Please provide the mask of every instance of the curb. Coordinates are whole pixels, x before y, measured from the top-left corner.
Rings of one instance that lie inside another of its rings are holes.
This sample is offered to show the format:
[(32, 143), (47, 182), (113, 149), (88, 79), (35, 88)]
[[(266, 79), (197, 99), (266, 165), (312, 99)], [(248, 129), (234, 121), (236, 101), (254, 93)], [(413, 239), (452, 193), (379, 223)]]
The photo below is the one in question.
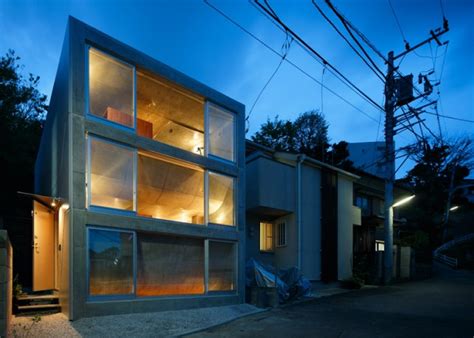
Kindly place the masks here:
[(270, 311), (273, 308), (266, 308), (264, 309), (260, 309), (253, 312), (243, 314), (216, 324), (210, 325), (206, 327), (195, 329), (190, 330), (175, 336), (173, 337), (182, 337), (197, 333), (211, 329), (230, 323), (236, 320), (244, 318), (249, 316), (266, 312)]

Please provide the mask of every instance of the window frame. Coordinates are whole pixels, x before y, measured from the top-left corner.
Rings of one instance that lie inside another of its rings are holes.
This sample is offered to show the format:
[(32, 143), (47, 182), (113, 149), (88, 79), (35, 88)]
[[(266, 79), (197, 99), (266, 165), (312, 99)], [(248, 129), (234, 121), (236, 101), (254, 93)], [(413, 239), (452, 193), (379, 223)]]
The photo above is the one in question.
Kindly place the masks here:
[[(205, 123), (205, 140), (204, 144), (205, 148), (205, 157), (213, 159), (229, 164), (236, 165), (237, 163), (237, 151), (236, 153), (237, 145), (237, 123), (236, 114), (220, 105), (212, 102), (206, 99), (204, 119)], [(212, 106), (232, 116), (233, 120), (233, 153), (232, 160), (226, 159), (214, 154), (210, 153), (210, 109), (208, 109)]]
[[(125, 145), (115, 141), (111, 140), (92, 134), (87, 133), (86, 136), (87, 149), (86, 160), (86, 180), (85, 184), (86, 192), (86, 209), (92, 211), (104, 212), (113, 214), (124, 215), (137, 215), (137, 166), (138, 152), (136, 148)], [(96, 139), (103, 143), (107, 143), (132, 151), (133, 157), (133, 165), (132, 169), (133, 171), (132, 186), (133, 210), (126, 210), (115, 208), (95, 205), (91, 203), (92, 199), (91, 178), (91, 147), (92, 139)]]
[[(137, 117), (137, 103), (136, 105), (137, 96), (136, 92), (137, 90), (136, 69), (135, 65), (117, 57), (108, 52), (101, 48), (90, 44), (85, 44), (85, 49), (85, 108), (84, 106), (86, 118), (93, 120), (127, 131), (131, 131), (136, 135)], [(133, 81), (132, 92), (133, 126), (128, 126), (112, 121), (100, 116), (93, 114), (90, 110), (90, 85), (89, 68), (90, 62), (89, 57), (91, 48), (101, 53), (110, 58), (114, 61), (121, 64), (128, 66), (132, 68), (132, 83)]]
[[(206, 169), (207, 181), (205, 177), (205, 208), (206, 206), (205, 215), (205, 221), (207, 226), (211, 225), (214, 226), (225, 227), (229, 228), (230, 227), (238, 228), (238, 222), (237, 218), (238, 216), (236, 204), (237, 205), (238, 192), (237, 192), (238, 186), (236, 182), (236, 177), (225, 174), (212, 170)], [(209, 182), (211, 182), (209, 178), (210, 174), (214, 174), (230, 178), (232, 179), (233, 195), (233, 224), (224, 224), (212, 222), (209, 221), (209, 204), (210, 186)]]
[[(204, 293), (200, 294), (194, 294), (151, 296), (137, 296), (138, 259), (137, 230), (119, 228), (86, 224), (86, 243), (85, 247), (86, 251), (86, 301), (94, 302), (114, 300), (128, 300), (151, 299), (182, 298), (190, 298), (220, 295), (235, 295), (239, 294), (239, 249), (239, 243), (236, 241), (207, 238), (199, 238), (203, 241), (204, 251)], [(133, 235), (133, 245), (132, 256), (133, 272), (133, 293), (125, 295), (116, 294), (104, 295), (90, 295), (90, 256), (89, 252), (90, 242), (90, 230), (95, 230), (104, 231), (129, 233)], [(209, 246), (209, 242), (219, 242), (233, 245), (234, 255), (233, 263), (234, 267), (234, 290), (222, 291), (209, 291), (209, 261), (210, 255)], [(174, 236), (188, 238), (192, 238), (192, 236), (175, 234)], [(169, 236), (169, 234), (154, 232), (153, 233), (158, 235)]]
[[(282, 222), (277, 222), (276, 225), (277, 238), (275, 246), (277, 248), (286, 247), (287, 245), (287, 225), (286, 221), (280, 221)], [(282, 244), (281, 240), (282, 234), (283, 233), (284, 241)], [(283, 232), (281, 230), (280, 226), (283, 226)]]
[[(239, 272), (238, 255), (239, 254), (238, 247), (238, 242), (226, 240), (215, 239), (211, 239), (207, 238), (209, 239), (205, 239), (205, 251), (204, 255), (205, 257), (204, 261), (205, 265), (205, 291), (204, 295), (218, 295), (223, 294), (227, 295), (232, 294), (237, 294), (239, 289), (239, 275), (238, 270)], [(217, 242), (230, 244), (233, 246), (234, 256), (233, 265), (234, 263), (234, 283), (235, 287), (234, 290), (220, 291), (209, 291), (209, 259), (210, 257), (209, 242)]]
[[(133, 299), (137, 298), (136, 294), (137, 258), (137, 243), (136, 232), (132, 230), (118, 228), (102, 227), (86, 225), (86, 279), (87, 283), (86, 288), (86, 299), (89, 301), (118, 300), (124, 300)], [(115, 232), (119, 232), (132, 234), (133, 238), (132, 259), (132, 266), (133, 292), (129, 294), (125, 295), (118, 294), (100, 295), (91, 295), (90, 292), (90, 234), (91, 230), (106, 231)]]

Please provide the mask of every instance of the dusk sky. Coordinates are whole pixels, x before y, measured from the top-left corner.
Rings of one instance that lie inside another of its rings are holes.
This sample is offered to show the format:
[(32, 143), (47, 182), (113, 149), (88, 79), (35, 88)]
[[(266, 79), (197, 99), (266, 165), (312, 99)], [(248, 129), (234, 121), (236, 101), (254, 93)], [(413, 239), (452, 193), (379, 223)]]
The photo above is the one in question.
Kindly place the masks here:
[[(245, 104), (248, 112), (258, 94), (278, 65), (281, 59), (242, 31), (201, 1), (42, 1), (0, 0), (0, 52), (3, 56), (8, 49), (14, 49), (25, 66), (24, 71), (41, 76), (40, 90), (50, 96), (68, 17), (72, 16)], [(406, 39), (413, 45), (429, 37), (429, 31), (442, 26), (442, 6), (449, 21), (450, 29), (440, 40), (450, 40), (446, 54), (446, 46), (426, 45), (404, 58), (400, 66), (400, 72), (417, 76), (420, 71), (436, 70), (431, 79), (441, 79), (439, 113), (474, 121), (474, 24), (474, 0), (391, 0)], [(332, 141), (365, 142), (383, 140), (383, 117), (379, 127), (380, 112), (353, 92), (327, 71), (323, 74), (323, 67), (293, 42), (287, 58), (377, 121), (372, 120), (325, 89), (321, 94), (321, 86), (288, 64), (284, 63), (257, 103), (251, 116), (248, 137), (252, 135), (267, 118), (294, 119), (300, 113), (313, 109), (321, 109), (330, 125), (329, 134)], [(281, 18), (329, 61), (377, 102), (383, 104), (383, 85), (328, 24), (308, 0), (289, 1), (273, 0), (269, 2)], [(334, 5), (366, 35), (385, 56), (392, 49), (397, 54), (404, 50), (404, 42), (387, 0), (333, 0)], [(208, 0), (254, 34), (280, 52), (285, 36), (247, 1)], [(452, 137), (468, 134), (473, 135), (474, 124), (441, 118), (442, 136)], [(406, 132), (396, 137), (397, 147), (415, 141), (412, 135)], [(425, 115), (428, 125), (435, 133), (439, 133), (436, 116)], [(323, 0), (316, 1), (333, 20), (337, 21)], [(379, 66), (385, 71), (384, 61), (373, 55)], [(397, 175), (403, 174), (409, 166), (405, 166)]]

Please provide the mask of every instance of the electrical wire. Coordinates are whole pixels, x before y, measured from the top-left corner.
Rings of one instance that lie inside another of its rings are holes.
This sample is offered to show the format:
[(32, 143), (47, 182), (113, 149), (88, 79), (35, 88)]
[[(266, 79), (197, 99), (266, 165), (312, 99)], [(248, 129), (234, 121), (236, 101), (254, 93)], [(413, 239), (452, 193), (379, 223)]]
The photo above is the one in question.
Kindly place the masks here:
[[(254, 3), (262, 9), (266, 14), (265, 16), (271, 20), (272, 19), (276, 21), (280, 25), (282, 30), (291, 34), (298, 44), (311, 56), (317, 61), (323, 65), (327, 66), (333, 75), (334, 75), (353, 91), (370, 103), (375, 107), (383, 111), (383, 108), (376, 103), (373, 99), (364, 92), (344, 75), (334, 66), (330, 63), (318, 52), (313, 48), (303, 39), (297, 34), (289, 27), (277, 16), (273, 14), (274, 12), (271, 7), (268, 8), (262, 5), (258, 0), (254, 0)], [(265, 0), (266, 4), (269, 3)]]
[[(288, 54), (292, 44), (293, 38), (288, 39), (288, 35), (283, 43), (282, 50), (283, 50), (282, 54), (283, 54), (276, 68), (271, 75), (263, 87), (260, 91), (251, 107), (247, 116), (245, 120), (248, 122), (251, 115), (256, 105), (261, 97), (263, 93), (270, 83), (279, 70), (281, 66), (286, 58)], [(247, 126), (247, 130), (248, 132), (248, 128)]]
[(389, 5), (391, 9), (392, 13), (394, 17), (399, 30), (402, 36), (403, 40), (405, 44), (408, 44), (408, 42), (405, 35), (401, 25), (399, 21), (398, 17), (391, 2), (391, 0), (388, 0)]
[[(368, 118), (376, 123), (378, 122), (376, 119), (349, 101), (329, 87), (325, 85), (313, 76), (299, 66), (287, 58), (283, 61), (285, 61), (303, 74), (335, 96)], [(230, 22), (248, 35), (257, 41), (273, 53), (280, 57), (284, 56), (265, 42), (237, 22), (207, 0), (203, 0), (205, 4), (214, 10)]]
[(332, 21), (322, 10), (317, 4), (315, 0), (311, 0), (313, 5), (323, 17), (334, 29), (344, 40), (350, 47), (362, 60), (375, 74), (384, 84), (385, 82), (384, 74), (378, 67), (376, 68), (375, 68), (369, 64), (369, 63), (360, 53), (350, 42), (347, 38), (337, 27)]

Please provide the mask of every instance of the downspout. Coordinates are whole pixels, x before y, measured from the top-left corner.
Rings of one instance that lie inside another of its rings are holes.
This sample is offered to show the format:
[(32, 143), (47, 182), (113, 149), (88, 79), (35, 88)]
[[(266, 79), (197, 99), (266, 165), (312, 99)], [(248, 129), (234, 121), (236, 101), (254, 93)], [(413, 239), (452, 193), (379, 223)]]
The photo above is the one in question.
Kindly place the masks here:
[(297, 251), (297, 265), (300, 272), (302, 269), (302, 220), (301, 213), (302, 191), (301, 166), (304, 161), (306, 157), (305, 155), (298, 155), (296, 163), (296, 178), (297, 182), (296, 191), (296, 213), (297, 231), (298, 235), (297, 236), (298, 240)]

